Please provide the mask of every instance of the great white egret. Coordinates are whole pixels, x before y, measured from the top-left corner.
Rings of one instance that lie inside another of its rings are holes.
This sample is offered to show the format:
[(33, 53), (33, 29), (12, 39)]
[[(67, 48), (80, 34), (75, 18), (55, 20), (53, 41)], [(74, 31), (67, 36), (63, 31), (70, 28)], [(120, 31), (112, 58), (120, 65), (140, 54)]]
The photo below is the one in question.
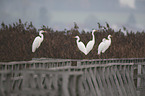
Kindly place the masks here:
[(39, 36), (37, 36), (34, 40), (32, 44), (32, 52), (35, 52), (38, 47), (39, 49), (39, 47), (41, 44), (44, 38), (42, 33), (43, 33), (47, 32), (42, 30), (39, 32)]
[(92, 38), (93, 36), (92, 40), (89, 41), (86, 46), (87, 54), (92, 50), (95, 43), (95, 39), (94, 32), (98, 31), (96, 30), (92, 30)]
[(86, 48), (84, 44), (84, 43), (80, 41), (80, 37), (78, 36), (73, 37), (78, 39), (76, 40), (77, 46), (81, 52), (83, 52), (86, 56), (87, 54)]
[(102, 52), (103, 53), (108, 49), (111, 44), (111, 37), (113, 36), (109, 35), (108, 34), (108, 39), (103, 38), (102, 42), (99, 44), (98, 49), (98, 55), (102, 54), (100, 53)]
[(105, 43), (106, 39), (104, 38), (103, 38), (101, 43), (99, 44), (98, 49), (98, 55), (102, 52), (105, 45)]

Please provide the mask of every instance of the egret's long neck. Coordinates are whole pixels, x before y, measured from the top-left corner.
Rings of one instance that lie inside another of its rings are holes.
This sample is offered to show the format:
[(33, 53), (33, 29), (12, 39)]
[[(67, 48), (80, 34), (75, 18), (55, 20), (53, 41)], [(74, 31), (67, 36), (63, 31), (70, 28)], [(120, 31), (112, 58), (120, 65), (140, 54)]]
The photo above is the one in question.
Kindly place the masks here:
[(81, 41), (80, 40), (80, 38), (77, 38), (77, 42)]
[(112, 40), (110, 39), (112, 38), (108, 37), (109, 40)]
[(92, 38), (93, 36), (92, 40), (95, 41), (94, 31), (93, 33), (92, 31)]
[(40, 32), (39, 34), (43, 40), (43, 34)]
[(112, 38), (108, 37), (108, 40), (111, 41), (111, 39)]

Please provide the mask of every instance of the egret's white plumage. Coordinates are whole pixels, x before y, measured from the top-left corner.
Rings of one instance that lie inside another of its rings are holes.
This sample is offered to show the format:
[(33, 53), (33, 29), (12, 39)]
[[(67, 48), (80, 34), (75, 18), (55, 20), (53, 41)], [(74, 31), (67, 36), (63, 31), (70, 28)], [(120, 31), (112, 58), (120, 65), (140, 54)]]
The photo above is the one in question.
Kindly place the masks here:
[(108, 49), (111, 44), (111, 37), (113, 36), (109, 35), (108, 34), (108, 39), (103, 38), (102, 42), (99, 44), (98, 49), (98, 55), (102, 54), (100, 53), (102, 52), (103, 53)]
[(32, 52), (35, 52), (38, 47), (39, 49), (39, 47), (41, 44), (44, 38), (42, 33), (43, 33), (47, 31), (42, 31), (42, 29), (39, 33), (39, 37), (38, 35), (34, 40), (32, 44)]
[(87, 54), (92, 50), (95, 43), (95, 39), (94, 32), (98, 31), (96, 30), (92, 30), (92, 38), (93, 36), (92, 40), (89, 41), (86, 46)]
[(86, 48), (83, 42), (81, 42), (79, 36), (75, 36), (74, 38), (77, 38), (76, 42), (78, 47), (80, 51), (84, 53), (86, 55), (87, 55)]
[(98, 49), (98, 55), (102, 52), (105, 45), (105, 43), (106, 39), (104, 38), (103, 38), (101, 43), (99, 44)]

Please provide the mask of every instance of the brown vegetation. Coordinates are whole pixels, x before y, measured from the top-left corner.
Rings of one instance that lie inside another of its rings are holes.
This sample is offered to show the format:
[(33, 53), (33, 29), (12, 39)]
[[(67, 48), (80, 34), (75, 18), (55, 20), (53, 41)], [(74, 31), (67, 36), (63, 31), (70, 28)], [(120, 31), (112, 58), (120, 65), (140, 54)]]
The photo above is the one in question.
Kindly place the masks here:
[(90, 32), (83, 32), (85, 31), (79, 32), (77, 29), (75, 24), (74, 28), (70, 29), (71, 30), (58, 31), (54, 31), (53, 29), (43, 26), (42, 28), (46, 30), (49, 33), (44, 34), (44, 40), (41, 45), (36, 51), (35, 53), (31, 53), (31, 46), (34, 39), (38, 34), (37, 30), (33, 27), (32, 23), (28, 24), (29, 23), (25, 23), (23, 24), (20, 19), (18, 23), (17, 22), (12, 25), (6, 25), (3, 23), (1, 24), (0, 35), (0, 62), (5, 61), (10, 61), (27, 60), (31, 60), (32, 58), (36, 58), (45, 57), (50, 58), (79, 59), (96, 59), (100, 57), (97, 54), (97, 49), (99, 44), (102, 40), (102, 38), (107, 37), (109, 33), (113, 36), (112, 41), (112, 43), (109, 49), (103, 54), (102, 53), (102, 58), (138, 58), (145, 57), (145, 42), (144, 44), (145, 38), (145, 33), (143, 32), (137, 32), (135, 33), (131, 32), (126, 35), (120, 31), (116, 32), (114, 32), (114, 30), (110, 28), (108, 24), (105, 25), (107, 25), (106, 29), (97, 29), (100, 31), (95, 33), (95, 37), (96, 41), (95, 45), (92, 51), (86, 56), (81, 52), (78, 49), (76, 44), (76, 40), (71, 37), (78, 35), (85, 44), (92, 39), (92, 36)]

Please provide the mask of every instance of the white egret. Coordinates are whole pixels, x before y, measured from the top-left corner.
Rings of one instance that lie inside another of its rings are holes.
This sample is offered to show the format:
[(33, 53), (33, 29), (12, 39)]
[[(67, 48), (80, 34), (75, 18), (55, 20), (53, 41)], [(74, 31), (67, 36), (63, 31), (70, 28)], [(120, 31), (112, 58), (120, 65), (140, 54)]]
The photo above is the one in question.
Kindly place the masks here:
[(87, 54), (92, 50), (95, 43), (95, 39), (94, 32), (98, 31), (96, 30), (92, 30), (92, 38), (93, 36), (92, 40), (89, 41), (86, 46)]
[(47, 32), (42, 30), (39, 32), (39, 36), (37, 36), (34, 40), (32, 44), (32, 52), (35, 52), (38, 47), (39, 49), (39, 47), (41, 44), (44, 38), (42, 33)]
[(83, 42), (80, 41), (80, 37), (78, 36), (73, 37), (78, 39), (76, 40), (77, 46), (81, 52), (82, 52), (86, 55), (87, 55), (86, 48)]
[(98, 55), (102, 52), (105, 45), (105, 43), (106, 39), (104, 38), (103, 38), (101, 43), (99, 44), (98, 49)]
[(100, 55), (101, 51), (103, 53), (108, 49), (111, 44), (111, 37), (113, 36), (109, 35), (108, 34), (108, 39), (103, 38), (102, 42), (99, 44), (98, 51), (98, 55)]

